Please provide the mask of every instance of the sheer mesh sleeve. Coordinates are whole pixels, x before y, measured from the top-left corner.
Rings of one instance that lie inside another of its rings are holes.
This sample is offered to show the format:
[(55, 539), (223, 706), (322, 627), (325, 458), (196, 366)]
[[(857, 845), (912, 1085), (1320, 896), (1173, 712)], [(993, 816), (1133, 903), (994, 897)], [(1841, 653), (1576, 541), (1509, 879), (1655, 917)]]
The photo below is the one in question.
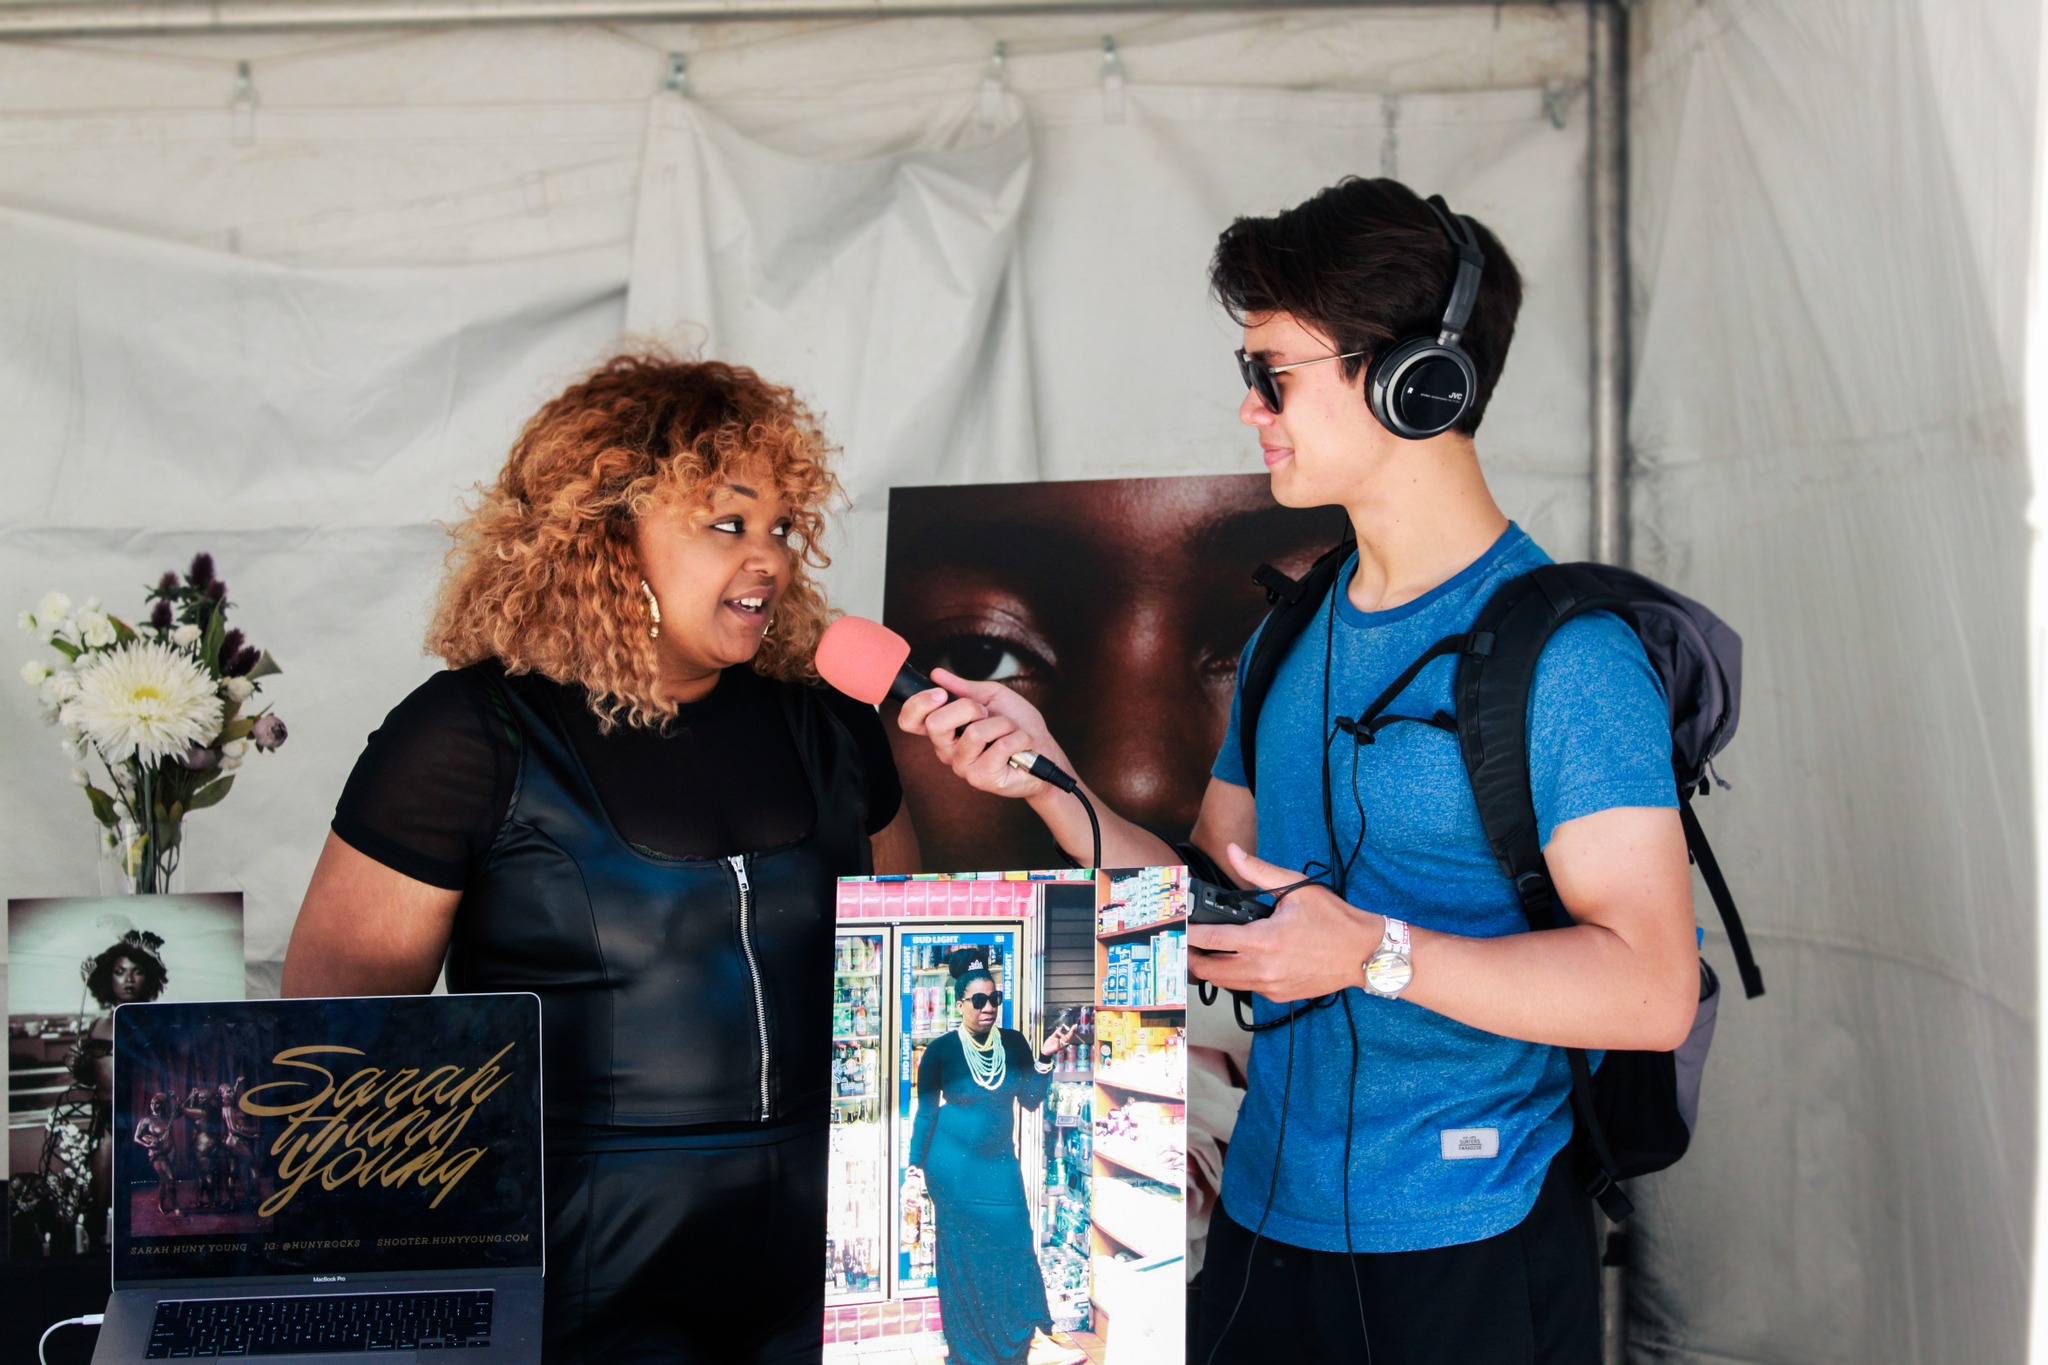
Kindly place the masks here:
[(866, 832), (871, 836), (883, 830), (897, 814), (902, 802), (902, 789), (884, 724), (875, 708), (829, 688), (820, 690), (827, 706), (846, 724), (857, 743), (867, 779), (868, 805)]
[(510, 734), (490, 722), (489, 677), (471, 669), (437, 673), (399, 703), (370, 737), (343, 790), (332, 825), (337, 836), (364, 855), (411, 878), (444, 889), (461, 890), (469, 884), (487, 852), (509, 804), (515, 767)]

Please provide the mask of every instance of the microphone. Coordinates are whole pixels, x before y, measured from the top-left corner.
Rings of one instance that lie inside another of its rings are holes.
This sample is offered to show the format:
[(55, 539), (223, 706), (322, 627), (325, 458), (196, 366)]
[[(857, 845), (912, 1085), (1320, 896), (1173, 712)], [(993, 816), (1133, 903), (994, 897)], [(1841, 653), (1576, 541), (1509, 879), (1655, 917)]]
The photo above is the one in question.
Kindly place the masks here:
[[(910, 645), (900, 634), (877, 622), (845, 615), (829, 623), (818, 642), (814, 663), (821, 678), (840, 692), (873, 706), (888, 699), (903, 700), (938, 686), (909, 662)], [(1077, 779), (1046, 759), (1026, 749), (1008, 757), (1009, 765), (1067, 792), (1076, 793)]]
[(873, 706), (892, 698), (901, 701), (937, 685), (909, 663), (910, 645), (900, 634), (877, 622), (845, 615), (829, 623), (818, 642), (814, 664), (821, 678), (840, 692)]

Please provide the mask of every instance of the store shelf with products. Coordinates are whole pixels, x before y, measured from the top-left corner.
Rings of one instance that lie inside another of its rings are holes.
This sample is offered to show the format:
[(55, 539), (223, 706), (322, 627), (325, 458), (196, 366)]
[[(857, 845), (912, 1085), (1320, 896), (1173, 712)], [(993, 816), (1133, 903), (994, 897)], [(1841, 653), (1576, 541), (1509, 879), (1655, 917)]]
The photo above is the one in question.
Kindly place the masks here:
[(1150, 926), (1142, 929), (1098, 940), (1104, 963), (1101, 1004), (1106, 1008), (1186, 1007), (1187, 955), (1185, 928)]
[(1178, 1101), (1185, 1100), (1185, 1093), (1178, 1082), (1169, 1077), (1126, 1076), (1118, 1072), (1106, 1070), (1096, 1073), (1095, 1084), (1100, 1088), (1133, 1094), (1147, 1095)]
[(1096, 933), (1099, 939), (1116, 939), (1135, 932), (1186, 919), (1186, 870), (1178, 866), (1136, 869), (1099, 875), (1108, 885), (1098, 909)]
[(1107, 894), (1097, 922), (1099, 1002), (1106, 1008), (1185, 1006), (1187, 969), (1185, 885), (1182, 868), (1152, 868), (1108, 875)]
[(1093, 1147), (1094, 1155), (1106, 1163), (1129, 1173), (1168, 1184), (1181, 1184), (1185, 1178), (1180, 1162), (1167, 1159), (1166, 1154), (1134, 1144), (1105, 1138), (1097, 1141)]
[(1155, 922), (1135, 924), (1125, 928), (1106, 932), (1099, 932), (1097, 936), (1101, 942), (1119, 942), (1158, 932), (1162, 930), (1182, 927), (1187, 923), (1186, 916), (1177, 916)]
[[(1095, 1235), (1142, 1257), (1161, 1256), (1185, 1251), (1185, 1202), (1178, 1189), (1156, 1181), (1136, 1178), (1097, 1182), (1093, 1213)], [(1098, 1246), (1097, 1251), (1115, 1254), (1112, 1247)]]
[(1141, 1008), (1113, 1009), (1105, 1006), (1097, 1016), (1094, 1081), (1097, 1086), (1179, 1100), (1185, 1097), (1185, 1012), (1183, 1008), (1151, 1006)]
[(1097, 1111), (1094, 1124), (1093, 1149), (1096, 1160), (1120, 1175), (1128, 1173), (1179, 1189), (1184, 1188), (1187, 1144), (1186, 1104), (1178, 1099), (1149, 1096), (1139, 1091), (1120, 1096), (1113, 1088), (1102, 1092), (1111, 1103)]
[(1093, 1061), (1094, 1103), (1091, 1136), (1091, 1284), (1100, 1331), (1114, 1311), (1105, 1294), (1104, 1266), (1120, 1272), (1135, 1263), (1180, 1257), (1185, 1251), (1186, 1077), (1186, 890), (1184, 869), (1164, 868), (1104, 874), (1096, 947), (1099, 1000)]

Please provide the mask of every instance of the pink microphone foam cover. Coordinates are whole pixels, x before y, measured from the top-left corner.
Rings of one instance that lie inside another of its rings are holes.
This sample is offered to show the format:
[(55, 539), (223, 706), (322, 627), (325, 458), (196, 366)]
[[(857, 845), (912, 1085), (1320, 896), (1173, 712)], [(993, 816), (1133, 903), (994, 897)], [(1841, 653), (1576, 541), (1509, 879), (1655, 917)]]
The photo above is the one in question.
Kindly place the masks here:
[(887, 696), (899, 670), (908, 659), (911, 650), (905, 638), (878, 622), (849, 616), (836, 619), (825, 628), (815, 652), (815, 666), (820, 676), (835, 689), (870, 705), (879, 705)]

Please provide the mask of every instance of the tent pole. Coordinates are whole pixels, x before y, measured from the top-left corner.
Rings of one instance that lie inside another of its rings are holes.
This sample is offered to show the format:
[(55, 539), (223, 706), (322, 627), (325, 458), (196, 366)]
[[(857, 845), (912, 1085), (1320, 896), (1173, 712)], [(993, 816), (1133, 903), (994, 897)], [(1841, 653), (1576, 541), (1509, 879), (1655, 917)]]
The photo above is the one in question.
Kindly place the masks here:
[(1629, 560), (1627, 438), (1629, 281), (1626, 242), (1627, 157), (1626, 102), (1628, 47), (1626, 0), (1590, 0), (1589, 13), (1589, 164), (1591, 392), (1591, 558), (1610, 564), (1626, 564)]
[[(1628, 0), (1589, 0), (1589, 136), (1590, 310), (1591, 558), (1618, 566), (1629, 563), (1627, 438), (1629, 283), (1626, 230), (1627, 162)], [(1596, 1225), (1605, 1230), (1599, 1263), (1602, 1306), (1601, 1365), (1626, 1365), (1631, 1242), (1626, 1232), (1596, 1217)]]

